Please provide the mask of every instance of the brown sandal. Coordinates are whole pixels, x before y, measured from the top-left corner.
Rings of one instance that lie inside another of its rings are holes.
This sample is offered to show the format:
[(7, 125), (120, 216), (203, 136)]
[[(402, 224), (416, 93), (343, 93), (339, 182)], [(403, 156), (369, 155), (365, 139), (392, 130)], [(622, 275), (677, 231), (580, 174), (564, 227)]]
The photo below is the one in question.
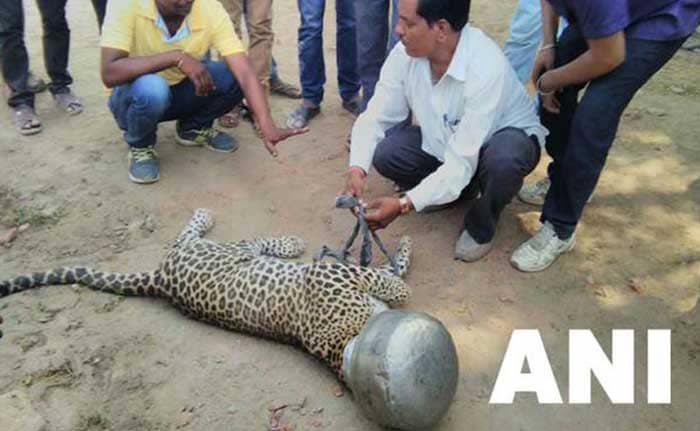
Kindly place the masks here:
[(219, 116), (218, 123), (220, 127), (227, 128), (234, 128), (238, 126), (240, 122), (241, 116), (241, 112), (242, 106), (240, 104), (235, 106), (232, 110), (220, 117)]
[(33, 108), (27, 105), (23, 105), (13, 108), (14, 114), (13, 120), (16, 128), (20, 134), (27, 136), (39, 133), (42, 129), (41, 123)]
[(72, 92), (69, 91), (65, 92), (59, 93), (52, 95), (58, 107), (62, 109), (70, 115), (77, 115), (81, 113), (83, 109), (82, 103)]

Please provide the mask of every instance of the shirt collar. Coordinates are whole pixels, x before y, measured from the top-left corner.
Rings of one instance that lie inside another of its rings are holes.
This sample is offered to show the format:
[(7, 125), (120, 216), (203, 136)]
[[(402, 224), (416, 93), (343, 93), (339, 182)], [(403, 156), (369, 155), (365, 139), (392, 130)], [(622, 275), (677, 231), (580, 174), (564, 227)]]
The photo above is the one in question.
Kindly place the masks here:
[(469, 39), (468, 34), (469, 30), (469, 26), (466, 24), (460, 33), (460, 37), (451, 61), (445, 74), (455, 79), (463, 82), (466, 78), (466, 74), (468, 66), (468, 47)]
[[(186, 19), (189, 27), (191, 31), (203, 30), (205, 27), (204, 17), (202, 15), (202, 11), (199, 5), (200, 1), (194, 1), (192, 9)], [(142, 16), (150, 19), (156, 23), (158, 15), (155, 0), (140, 0), (138, 13)]]

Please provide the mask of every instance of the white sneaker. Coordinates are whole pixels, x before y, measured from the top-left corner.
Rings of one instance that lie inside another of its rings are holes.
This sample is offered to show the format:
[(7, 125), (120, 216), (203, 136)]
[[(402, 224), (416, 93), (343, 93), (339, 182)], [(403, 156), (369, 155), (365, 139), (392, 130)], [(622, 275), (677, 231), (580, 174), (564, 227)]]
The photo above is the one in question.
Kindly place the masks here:
[(544, 270), (548, 267), (562, 254), (568, 252), (574, 248), (575, 242), (575, 233), (568, 240), (562, 240), (558, 238), (551, 223), (545, 222), (536, 234), (517, 248), (513, 253), (511, 257), (511, 264), (517, 269), (524, 272), (536, 272)]
[(531, 205), (542, 206), (551, 183), (548, 177), (546, 177), (534, 183), (524, 185), (518, 193), (518, 198), (523, 202)]
[[(534, 183), (524, 185), (518, 193), (518, 198), (524, 203), (537, 206), (543, 206), (545, 198), (552, 182), (546, 177)], [(586, 203), (590, 203), (593, 197), (592, 193)]]

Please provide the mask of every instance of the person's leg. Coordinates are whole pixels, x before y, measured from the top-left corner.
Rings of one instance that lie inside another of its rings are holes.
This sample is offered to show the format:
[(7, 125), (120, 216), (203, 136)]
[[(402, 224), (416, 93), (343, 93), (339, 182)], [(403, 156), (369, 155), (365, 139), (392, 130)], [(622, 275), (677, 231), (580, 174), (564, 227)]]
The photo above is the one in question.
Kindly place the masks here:
[(156, 153), (153, 148), (156, 142), (156, 133), (159, 122), (163, 120), (163, 116), (171, 103), (171, 93), (167, 81), (154, 73), (139, 77), (130, 83), (119, 86), (113, 89), (108, 102), (111, 111), (119, 127), (123, 132), (124, 139), (129, 147), (129, 176), (132, 181), (142, 184), (156, 182), (159, 178), (159, 164)]
[(362, 24), (356, 27), (357, 41), (357, 63), (362, 91), (362, 100), (361, 111), (364, 111), (374, 92), (375, 87), (378, 80), (380, 71), (386, 57), (389, 32), (387, 17), (389, 12), (389, 2), (385, 0), (355, 0), (356, 21)]
[(9, 106), (14, 107), (25, 105), (34, 108), (34, 97), (28, 86), (27, 82), (29, 71), (29, 61), (24, 39), (24, 13), (21, 0), (1, 0), (0, 5), (0, 61), (2, 68), (3, 79), (10, 89), (10, 96), (7, 102)]
[(256, 75), (266, 91), (269, 90), (270, 71), (271, 63), (271, 53), (274, 36), (272, 29), (272, 0), (247, 0), (247, 4), (245, 17), (249, 36), (249, 41), (248, 54), (252, 65)]
[(683, 40), (662, 42), (628, 39), (626, 41), (626, 58), (624, 63), (612, 72), (591, 82), (575, 111), (569, 132), (568, 144), (555, 153), (553, 165), (549, 172), (551, 185), (545, 199), (541, 220), (543, 224), (537, 234), (518, 247), (511, 258), (511, 262), (516, 268), (526, 272), (534, 272), (546, 269), (562, 254), (572, 249), (575, 243), (575, 229), (584, 208), (596, 185), (605, 163), (610, 148), (614, 140), (622, 113), (636, 92), (669, 60), (682, 44)]
[(91, 0), (96, 16), (98, 24), (98, 28), (100, 32), (103, 24), (106, 11), (107, 0)]
[(278, 71), (276, 59), (272, 55), (271, 58), (270, 77), (270, 81), (275, 81), (279, 80), (279, 76)]
[(627, 38), (626, 43), (626, 58), (624, 63), (612, 72), (591, 82), (585, 92), (574, 115), (570, 130), (569, 143), (564, 152), (557, 155), (550, 177), (552, 184), (546, 197), (542, 215), (542, 221), (550, 221), (560, 239), (566, 239), (572, 236), (586, 204), (596, 185), (617, 132), (619, 122), (623, 112), (637, 91), (672, 57), (682, 44), (683, 40), (663, 42), (636, 40)]
[(204, 62), (215, 84), (215, 89), (207, 96), (202, 97), (196, 96), (194, 86), (188, 78), (170, 88), (172, 99), (170, 107), (163, 115), (163, 121), (178, 120), (176, 141), (187, 146), (198, 146), (203, 145), (212, 150), (224, 152), (231, 152), (237, 148), (237, 144), (232, 137), (216, 130), (212, 127), (214, 120), (229, 111), (243, 99), (243, 92), (225, 62)]
[(357, 60), (357, 47), (356, 26), (354, 0), (336, 0), (336, 56), (338, 72), (338, 81), (340, 96), (344, 103), (344, 108), (357, 113), (359, 110), (359, 100), (354, 100), (357, 98), (360, 88)]
[(70, 31), (66, 19), (65, 12), (66, 0), (37, 0), (38, 5), (42, 20), (43, 32), (44, 59), (47, 72), (51, 80), (49, 88), (52, 94), (57, 94), (69, 91), (68, 86), (73, 82), (72, 78), (68, 72), (68, 66), (70, 39)]
[(528, 137), (522, 130), (513, 128), (506, 128), (494, 134), (484, 145), (481, 150), (476, 174), (473, 181), (477, 181), (481, 194), (466, 214), (464, 220), (464, 227), (479, 245), (491, 242), (495, 234), (497, 222), (503, 209), (509, 204), (523, 183), (523, 179), (536, 167), (540, 157), (540, 144), (532, 137)]
[(542, 20), (540, 0), (519, 0), (511, 21), (509, 36), (504, 46), (503, 51), (506, 57), (515, 71), (519, 80), (523, 83), (527, 83), (537, 51), (542, 39)]
[(400, 188), (407, 190), (416, 186), (426, 177), (436, 170), (442, 164), (439, 160), (421, 149), (422, 136), (420, 128), (406, 124), (397, 128), (377, 145), (373, 158), (373, 165), (380, 174), (396, 183)]
[(234, 29), (238, 37), (238, 38), (242, 40), (242, 21), (244, 6), (244, 0), (222, 0), (221, 3), (224, 7), (230, 18), (234, 26)]
[[(547, 152), (553, 159), (557, 159), (564, 153), (569, 141), (571, 124), (578, 105), (578, 97), (582, 86), (568, 86), (556, 95), (561, 105), (559, 114), (552, 114), (540, 108), (540, 119), (542, 123), (550, 132), (546, 139), (546, 146)], [(587, 45), (581, 34), (575, 26), (568, 26), (561, 35), (555, 51), (555, 68), (567, 64), (577, 58), (587, 50)], [(560, 166), (555, 163), (550, 163), (548, 167), (548, 174), (547, 178), (525, 185), (518, 194), (519, 199), (526, 203), (539, 206), (543, 204), (550, 183), (549, 178)]]
[(398, 22), (398, 6), (399, 0), (391, 0), (390, 25), (389, 37), (387, 49), (388, 52), (391, 51), (396, 44), (400, 40), (394, 30)]
[(298, 40), (300, 80), (302, 87), (302, 98), (315, 106), (319, 106), (323, 98), (323, 88), (326, 80), (322, 41), (323, 18), (325, 7), (325, 0), (297, 0), (301, 19), (301, 23), (298, 33)]

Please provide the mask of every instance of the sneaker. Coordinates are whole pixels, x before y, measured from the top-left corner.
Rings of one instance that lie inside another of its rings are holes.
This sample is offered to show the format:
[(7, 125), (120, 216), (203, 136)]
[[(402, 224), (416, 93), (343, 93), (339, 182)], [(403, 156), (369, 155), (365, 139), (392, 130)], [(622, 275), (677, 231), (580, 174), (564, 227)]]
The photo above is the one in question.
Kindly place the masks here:
[(548, 267), (561, 255), (573, 249), (575, 244), (575, 234), (568, 239), (562, 240), (558, 238), (553, 226), (550, 222), (546, 221), (535, 235), (518, 247), (513, 253), (511, 257), (511, 264), (517, 269), (524, 272), (536, 272), (544, 270)]
[(156, 151), (154, 150), (153, 145), (149, 147), (141, 148), (130, 148), (128, 155), (129, 163), (129, 177), (134, 183), (144, 184), (153, 183), (159, 180), (159, 163)]
[[(546, 176), (545, 178), (530, 184), (524, 185), (518, 193), (518, 198), (524, 203), (537, 206), (543, 206), (545, 198), (552, 182)], [(592, 193), (586, 203), (590, 203), (593, 197)]]
[(537, 206), (542, 206), (551, 183), (548, 177), (546, 177), (534, 183), (524, 185), (518, 193), (518, 198), (524, 203)]
[(491, 241), (487, 243), (480, 244), (474, 239), (472, 237), (466, 229), (462, 231), (461, 235), (456, 244), (455, 249), (455, 259), (461, 260), (467, 262), (474, 262), (481, 259), (489, 253), (492, 247), (493, 242)]
[(178, 122), (176, 129), (176, 142), (181, 145), (186, 146), (204, 146), (214, 151), (230, 153), (238, 149), (238, 143), (233, 137), (225, 133), (219, 131), (212, 127), (200, 129), (181, 130)]

